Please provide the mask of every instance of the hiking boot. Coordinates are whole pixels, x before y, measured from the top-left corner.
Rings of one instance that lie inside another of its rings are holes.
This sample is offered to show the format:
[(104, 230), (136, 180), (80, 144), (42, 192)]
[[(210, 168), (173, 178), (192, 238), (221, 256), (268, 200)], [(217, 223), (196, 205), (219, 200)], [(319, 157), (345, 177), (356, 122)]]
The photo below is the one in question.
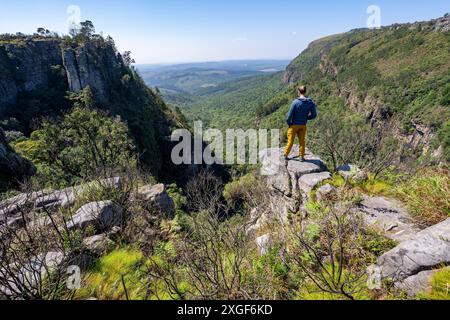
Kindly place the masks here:
[(306, 162), (306, 161), (305, 157), (300, 157), (300, 162)]
[(284, 159), (285, 161), (289, 161), (291, 159), (287, 156), (285, 156)]

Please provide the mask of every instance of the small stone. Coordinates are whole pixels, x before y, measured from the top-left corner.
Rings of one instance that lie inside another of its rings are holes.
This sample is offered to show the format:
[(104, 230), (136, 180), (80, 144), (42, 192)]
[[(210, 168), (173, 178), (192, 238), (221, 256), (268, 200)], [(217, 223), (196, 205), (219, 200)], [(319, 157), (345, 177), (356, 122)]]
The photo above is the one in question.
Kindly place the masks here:
[(83, 244), (86, 249), (98, 255), (100, 255), (106, 251), (108, 247), (109, 246), (113, 244), (113, 242), (108, 238), (107, 234), (99, 234), (101, 235), (96, 235), (85, 239), (83, 240)]
[(267, 254), (273, 245), (271, 236), (268, 234), (261, 236), (256, 239), (256, 243), (258, 247), (258, 252), (260, 256)]
[(368, 174), (356, 166), (347, 164), (347, 165), (340, 166), (337, 170), (338, 174), (342, 176), (344, 179), (348, 180), (352, 180), (357, 183), (365, 182), (368, 178)]
[(424, 270), (428, 270), (443, 265), (448, 265), (450, 262), (450, 218), (445, 221), (422, 231), (418, 233), (409, 240), (402, 242), (395, 248), (381, 256), (378, 260), (378, 264), (381, 268), (383, 277), (388, 278), (396, 282), (400, 282), (410, 277), (415, 275)]
[(317, 189), (316, 194), (316, 200), (319, 202), (323, 201), (323, 200), (332, 198), (337, 192), (336, 188), (329, 184), (327, 184)]

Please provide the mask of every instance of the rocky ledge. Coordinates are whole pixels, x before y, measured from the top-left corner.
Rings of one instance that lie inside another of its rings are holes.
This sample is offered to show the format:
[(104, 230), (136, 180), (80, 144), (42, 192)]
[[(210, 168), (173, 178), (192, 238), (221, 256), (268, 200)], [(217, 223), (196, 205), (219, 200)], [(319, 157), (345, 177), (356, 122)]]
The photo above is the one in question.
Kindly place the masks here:
[[(380, 257), (375, 267), (380, 273), (382, 279), (389, 280), (396, 288), (405, 292), (412, 297), (428, 288), (430, 284), (430, 279), (437, 270), (450, 265), (450, 219), (422, 231), (416, 224), (403, 204), (394, 199), (364, 195), (362, 201), (355, 204), (350, 208), (350, 212), (361, 217), (367, 228), (397, 242), (398, 246)], [(263, 224), (272, 219), (277, 219), (285, 223), (289, 213), (297, 213), (306, 214), (304, 203), (311, 198), (311, 192), (315, 192), (317, 202), (333, 196), (339, 191), (329, 184), (322, 185), (324, 181), (333, 177), (322, 160), (311, 152), (307, 152), (306, 161), (301, 163), (298, 158), (285, 161), (282, 149), (267, 149), (260, 152), (261, 175), (266, 176), (266, 182), (270, 192), (272, 217), (265, 216), (258, 218), (252, 231), (263, 229)], [(361, 181), (368, 178), (366, 173), (351, 165), (346, 165), (339, 168), (337, 173), (346, 180)], [(264, 235), (255, 240), (262, 255), (270, 244), (270, 235)], [(293, 149), (293, 154), (298, 153), (298, 145)]]

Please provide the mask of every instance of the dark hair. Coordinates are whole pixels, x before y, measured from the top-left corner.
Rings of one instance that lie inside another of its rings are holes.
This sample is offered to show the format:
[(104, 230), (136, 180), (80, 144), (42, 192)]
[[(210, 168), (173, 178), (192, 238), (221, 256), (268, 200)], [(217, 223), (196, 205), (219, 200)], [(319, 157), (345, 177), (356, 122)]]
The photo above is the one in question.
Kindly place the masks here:
[(300, 86), (298, 89), (299, 93), (303, 95), (305, 95), (307, 92), (307, 87), (305, 86)]

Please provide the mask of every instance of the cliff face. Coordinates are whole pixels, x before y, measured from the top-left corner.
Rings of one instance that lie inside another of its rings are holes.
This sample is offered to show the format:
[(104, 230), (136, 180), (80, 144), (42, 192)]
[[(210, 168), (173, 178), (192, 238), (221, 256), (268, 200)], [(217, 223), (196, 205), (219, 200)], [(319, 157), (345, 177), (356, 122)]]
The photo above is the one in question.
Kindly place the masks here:
[(6, 107), (13, 105), (17, 100), (18, 93), (42, 89), (48, 89), (51, 71), (51, 67), (57, 65), (61, 65), (61, 56), (60, 52), (59, 41), (52, 40), (50, 41), (39, 41), (15, 42), (4, 44), (0, 44), (0, 68), (2, 72), (0, 74), (0, 111), (5, 111)]
[(156, 176), (163, 168), (168, 147), (167, 143), (171, 128), (175, 126), (172, 115), (158, 95), (144, 85), (138, 74), (124, 63), (122, 56), (117, 52), (113, 42), (97, 37), (78, 42), (72, 39), (34, 37), (21, 37), (5, 40), (0, 39), (0, 120), (13, 123), (19, 123), (19, 127), (10, 128), (8, 123), (7, 130), (19, 130), (29, 134), (42, 117), (57, 117), (64, 111), (72, 107), (73, 101), (68, 98), (70, 92), (78, 93), (89, 86), (94, 96), (95, 107), (102, 109), (115, 116), (121, 116), (127, 123), (142, 156), (141, 160)]
[(100, 102), (105, 102), (109, 101), (109, 89), (108, 80), (113, 79), (120, 79), (124, 74), (124, 65), (120, 55), (116, 54), (111, 46), (104, 47), (100, 50), (91, 43), (87, 43), (83, 46), (74, 48), (71, 47), (63, 49), (62, 56), (63, 65), (66, 71), (69, 89), (77, 93), (87, 86), (90, 86), (93, 90)]
[(90, 41), (75, 47), (64, 45), (60, 39), (23, 39), (5, 44), (0, 43), (0, 67), (2, 71), (0, 77), (0, 112), (4, 112), (10, 107), (14, 107), (20, 94), (36, 91), (43, 91), (51, 89), (55, 72), (58, 68), (62, 68), (64, 85), (69, 91), (78, 92), (87, 86), (91, 87), (98, 101), (103, 103), (108, 102), (110, 97), (109, 84), (112, 80), (119, 80), (124, 74), (125, 67), (121, 58), (110, 45), (98, 46)]

